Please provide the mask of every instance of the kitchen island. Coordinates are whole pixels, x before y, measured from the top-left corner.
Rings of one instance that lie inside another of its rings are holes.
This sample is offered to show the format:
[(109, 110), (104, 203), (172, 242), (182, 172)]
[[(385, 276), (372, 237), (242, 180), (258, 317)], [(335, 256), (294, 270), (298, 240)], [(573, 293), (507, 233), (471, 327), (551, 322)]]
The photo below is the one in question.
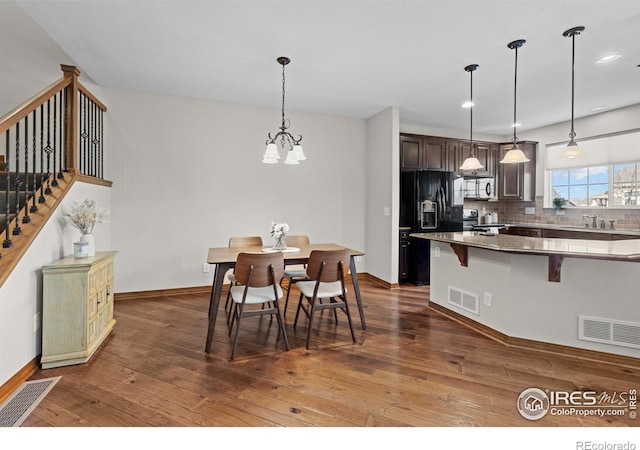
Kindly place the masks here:
[(640, 358), (640, 239), (610, 241), (575, 239), (541, 238), (512, 235), (486, 235), (476, 232), (455, 232), (451, 233), (413, 233), (411, 237), (431, 240), (430, 306), (508, 344), (597, 358), (612, 359)]

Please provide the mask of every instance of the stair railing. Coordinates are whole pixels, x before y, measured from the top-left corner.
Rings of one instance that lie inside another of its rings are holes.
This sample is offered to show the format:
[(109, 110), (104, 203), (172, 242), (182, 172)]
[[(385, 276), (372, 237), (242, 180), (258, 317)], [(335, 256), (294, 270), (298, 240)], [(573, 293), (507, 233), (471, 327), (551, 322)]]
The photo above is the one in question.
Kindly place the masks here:
[(46, 195), (52, 194), (52, 187), (58, 186), (58, 180), (63, 179), (65, 173), (85, 175), (102, 179), (104, 172), (104, 114), (108, 108), (77, 80), (81, 72), (74, 66), (61, 65), (63, 77), (0, 119), (0, 155), (4, 155), (4, 161), (0, 160), (0, 203), (4, 199), (4, 204), (0, 212), (0, 225), (4, 225), (3, 248), (12, 247), (12, 237), (22, 233), (21, 225), (31, 222), (30, 215), (38, 211), (38, 205), (46, 202)]

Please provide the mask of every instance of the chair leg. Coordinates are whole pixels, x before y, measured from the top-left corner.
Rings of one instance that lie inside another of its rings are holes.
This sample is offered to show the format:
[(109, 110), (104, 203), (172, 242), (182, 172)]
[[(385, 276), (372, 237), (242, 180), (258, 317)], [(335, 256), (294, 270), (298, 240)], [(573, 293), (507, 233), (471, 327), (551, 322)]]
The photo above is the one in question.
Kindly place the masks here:
[(292, 278), (289, 278), (287, 290), (287, 293), (285, 301), (284, 314), (285, 320), (286, 318), (286, 314), (289, 301), (290, 292), (292, 283)]
[(353, 326), (349, 307), (347, 302), (346, 297), (343, 297), (345, 308), (345, 313), (346, 313), (350, 329), (353, 343), (356, 343), (356, 338)]
[(233, 303), (229, 312), (228, 320), (229, 336), (231, 336), (235, 319), (236, 319), (238, 312), (238, 304), (234, 302)]
[[(338, 323), (338, 319), (337, 312), (336, 308), (333, 308), (333, 311), (335, 323), (337, 325)], [(331, 303), (336, 303), (336, 301), (335, 297), (332, 297), (330, 300)]]
[(278, 300), (274, 301), (276, 312), (276, 317), (281, 331), (285, 342), (286, 350), (289, 351), (290, 349), (288, 338), (286, 332), (284, 325), (283, 320), (281, 316), (279, 304)]
[(243, 312), (243, 305), (240, 305), (239, 309), (240, 309), (239, 313), (235, 313), (238, 314), (236, 326), (236, 330), (233, 344), (231, 356), (231, 360), (234, 360), (237, 345), (239, 336), (240, 324), (242, 318)]
[(310, 301), (310, 311), (308, 329), (306, 343), (306, 349), (308, 350), (310, 347), (310, 343), (312, 328), (313, 319), (315, 312), (314, 303), (315, 305), (315, 300), (313, 297)]
[(293, 326), (294, 330), (296, 329), (298, 319), (300, 310), (302, 306), (303, 296), (303, 295), (301, 292), (299, 299)]

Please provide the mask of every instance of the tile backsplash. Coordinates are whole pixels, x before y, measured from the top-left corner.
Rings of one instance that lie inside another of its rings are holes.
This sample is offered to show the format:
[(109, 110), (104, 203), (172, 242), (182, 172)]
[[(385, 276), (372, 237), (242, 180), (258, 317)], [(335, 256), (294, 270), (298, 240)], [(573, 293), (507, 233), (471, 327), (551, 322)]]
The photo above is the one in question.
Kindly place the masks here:
[[(510, 224), (516, 223), (539, 224), (548, 224), (572, 226), (584, 226), (587, 222), (591, 223), (591, 219), (583, 218), (582, 215), (596, 215), (599, 227), (601, 219), (605, 221), (606, 228), (610, 229), (610, 220), (614, 221), (614, 228), (622, 230), (640, 231), (640, 209), (612, 209), (580, 208), (565, 208), (559, 212), (552, 208), (543, 208), (542, 196), (531, 202), (506, 201), (502, 202), (465, 200), (464, 208), (477, 209), (481, 215), (484, 207), (487, 213), (496, 211), (498, 215), (498, 222)], [(534, 208), (535, 214), (525, 214), (525, 209)]]

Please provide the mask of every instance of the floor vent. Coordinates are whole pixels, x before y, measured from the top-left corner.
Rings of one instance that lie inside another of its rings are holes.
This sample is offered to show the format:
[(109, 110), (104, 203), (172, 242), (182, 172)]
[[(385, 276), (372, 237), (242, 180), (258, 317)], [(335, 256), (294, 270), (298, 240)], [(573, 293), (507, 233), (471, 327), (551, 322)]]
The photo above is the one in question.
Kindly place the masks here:
[(474, 314), (479, 315), (479, 299), (478, 295), (450, 286), (448, 288), (448, 303), (459, 307)]
[(0, 427), (19, 427), (22, 423), (54, 386), (61, 377), (51, 378), (24, 382), (0, 407)]
[(610, 319), (598, 318), (579, 315), (579, 333), (578, 338), (582, 340), (605, 343), (613, 345), (636, 348), (640, 348), (640, 323), (629, 322)]

